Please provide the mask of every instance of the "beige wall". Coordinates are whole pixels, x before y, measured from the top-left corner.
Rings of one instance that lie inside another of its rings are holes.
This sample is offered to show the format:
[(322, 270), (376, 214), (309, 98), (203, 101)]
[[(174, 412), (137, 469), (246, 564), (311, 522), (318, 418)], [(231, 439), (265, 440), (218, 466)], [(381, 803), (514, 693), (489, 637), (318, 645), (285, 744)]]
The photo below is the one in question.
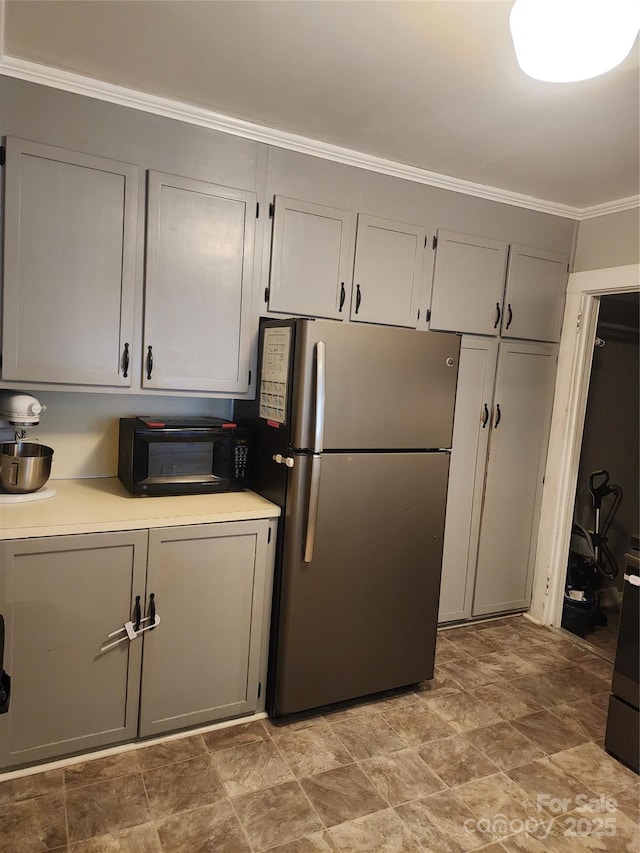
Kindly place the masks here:
[(636, 264), (640, 261), (640, 207), (630, 210), (585, 220), (579, 224), (573, 272), (581, 272), (589, 270)]
[(231, 401), (205, 399), (70, 392), (35, 391), (33, 393), (47, 408), (43, 414), (39, 426), (27, 430), (27, 438), (52, 447), (54, 451), (51, 479), (62, 479), (113, 476), (117, 475), (118, 432), (119, 418), (138, 415), (208, 415), (229, 418), (231, 414)]

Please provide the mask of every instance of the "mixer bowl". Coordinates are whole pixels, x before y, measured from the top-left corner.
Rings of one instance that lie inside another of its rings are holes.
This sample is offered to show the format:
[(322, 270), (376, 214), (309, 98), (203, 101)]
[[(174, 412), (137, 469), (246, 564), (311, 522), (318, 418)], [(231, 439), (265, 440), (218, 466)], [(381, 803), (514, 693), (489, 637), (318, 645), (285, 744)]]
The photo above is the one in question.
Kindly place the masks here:
[(18, 441), (0, 444), (0, 490), (6, 492), (20, 494), (35, 492), (45, 484), (50, 476), (53, 453), (53, 448), (33, 442)]

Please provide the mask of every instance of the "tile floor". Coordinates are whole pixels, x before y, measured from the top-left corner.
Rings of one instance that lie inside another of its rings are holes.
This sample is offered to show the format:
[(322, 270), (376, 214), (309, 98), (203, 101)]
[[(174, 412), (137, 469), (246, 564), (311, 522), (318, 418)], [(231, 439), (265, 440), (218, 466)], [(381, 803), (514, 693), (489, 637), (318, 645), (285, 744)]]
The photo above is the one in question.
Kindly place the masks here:
[(439, 632), (436, 677), (432, 683), (280, 723), (255, 721), (0, 783), (0, 853), (257, 853), (268, 850), (280, 853), (414, 853), (482, 850), (491, 853), (639, 850), (639, 777), (608, 756), (602, 748), (611, 665), (606, 659), (520, 616)]

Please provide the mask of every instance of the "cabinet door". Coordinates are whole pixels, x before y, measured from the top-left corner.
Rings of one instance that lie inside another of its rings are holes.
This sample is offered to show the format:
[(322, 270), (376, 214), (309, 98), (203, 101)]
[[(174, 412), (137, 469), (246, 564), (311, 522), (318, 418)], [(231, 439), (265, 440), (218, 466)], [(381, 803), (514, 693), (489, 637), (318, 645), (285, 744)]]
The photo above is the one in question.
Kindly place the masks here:
[(145, 633), (139, 734), (143, 736), (254, 712), (257, 703), (266, 556), (267, 521), (225, 523), (153, 530), (149, 534), (149, 559), (147, 583), (147, 607), (153, 593), (156, 610), (161, 622), (155, 630)]
[(270, 311), (297, 315), (341, 319), (347, 315), (346, 295), (350, 286), (351, 274), (353, 213), (279, 196), (274, 198), (274, 217), (268, 306)]
[(356, 250), (350, 320), (390, 325), (417, 327), (418, 313), (426, 235), (426, 231), (420, 227), (359, 214), (356, 241)]
[(0, 717), (0, 760), (3, 766), (25, 763), (125, 740), (137, 736), (141, 640), (125, 641), (102, 653), (102, 646), (124, 635), (124, 631), (109, 640), (108, 636), (132, 617), (133, 595), (144, 595), (147, 531), (129, 533), (97, 534), (10, 541), (2, 543), (0, 573), (0, 598), (6, 622), (7, 643), (5, 668), (13, 679), (10, 712)]
[(527, 608), (529, 604), (541, 492), (546, 457), (557, 349), (549, 345), (509, 342), (500, 345), (483, 509), (482, 513), (473, 612), (474, 616)]
[(132, 345), (138, 173), (134, 166), (9, 137), (7, 141), (5, 217), (2, 379), (125, 387), (131, 384), (127, 355)]
[(504, 309), (502, 321), (502, 336), (506, 337), (547, 341), (560, 341), (568, 271), (568, 257), (561, 255), (512, 244), (510, 248)]
[(149, 171), (145, 296), (143, 388), (246, 393), (248, 387), (251, 300), (256, 203), (255, 194), (198, 181)]
[(497, 340), (464, 336), (462, 340), (455, 409), (451, 461), (448, 487), (439, 614), (439, 622), (444, 623), (471, 617), (471, 611), (487, 453), (498, 348)]
[(458, 331), (472, 334), (499, 335), (508, 247), (506, 243), (442, 230), (437, 232), (437, 243), (430, 313), (429, 328), (433, 330)]

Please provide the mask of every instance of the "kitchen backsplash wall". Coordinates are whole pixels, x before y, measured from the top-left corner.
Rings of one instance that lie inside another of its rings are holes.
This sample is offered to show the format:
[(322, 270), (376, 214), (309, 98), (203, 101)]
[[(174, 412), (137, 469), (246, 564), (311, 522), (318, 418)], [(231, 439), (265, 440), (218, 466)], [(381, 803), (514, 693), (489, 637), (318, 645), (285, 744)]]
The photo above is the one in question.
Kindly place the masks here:
[(27, 430), (27, 438), (52, 447), (54, 451), (51, 479), (61, 479), (95, 477), (111, 477), (117, 475), (118, 429), (119, 418), (136, 415), (208, 415), (230, 419), (232, 412), (232, 402), (228, 400), (66, 392), (31, 391), (27, 387), (20, 389), (34, 394), (46, 408), (39, 426)]

